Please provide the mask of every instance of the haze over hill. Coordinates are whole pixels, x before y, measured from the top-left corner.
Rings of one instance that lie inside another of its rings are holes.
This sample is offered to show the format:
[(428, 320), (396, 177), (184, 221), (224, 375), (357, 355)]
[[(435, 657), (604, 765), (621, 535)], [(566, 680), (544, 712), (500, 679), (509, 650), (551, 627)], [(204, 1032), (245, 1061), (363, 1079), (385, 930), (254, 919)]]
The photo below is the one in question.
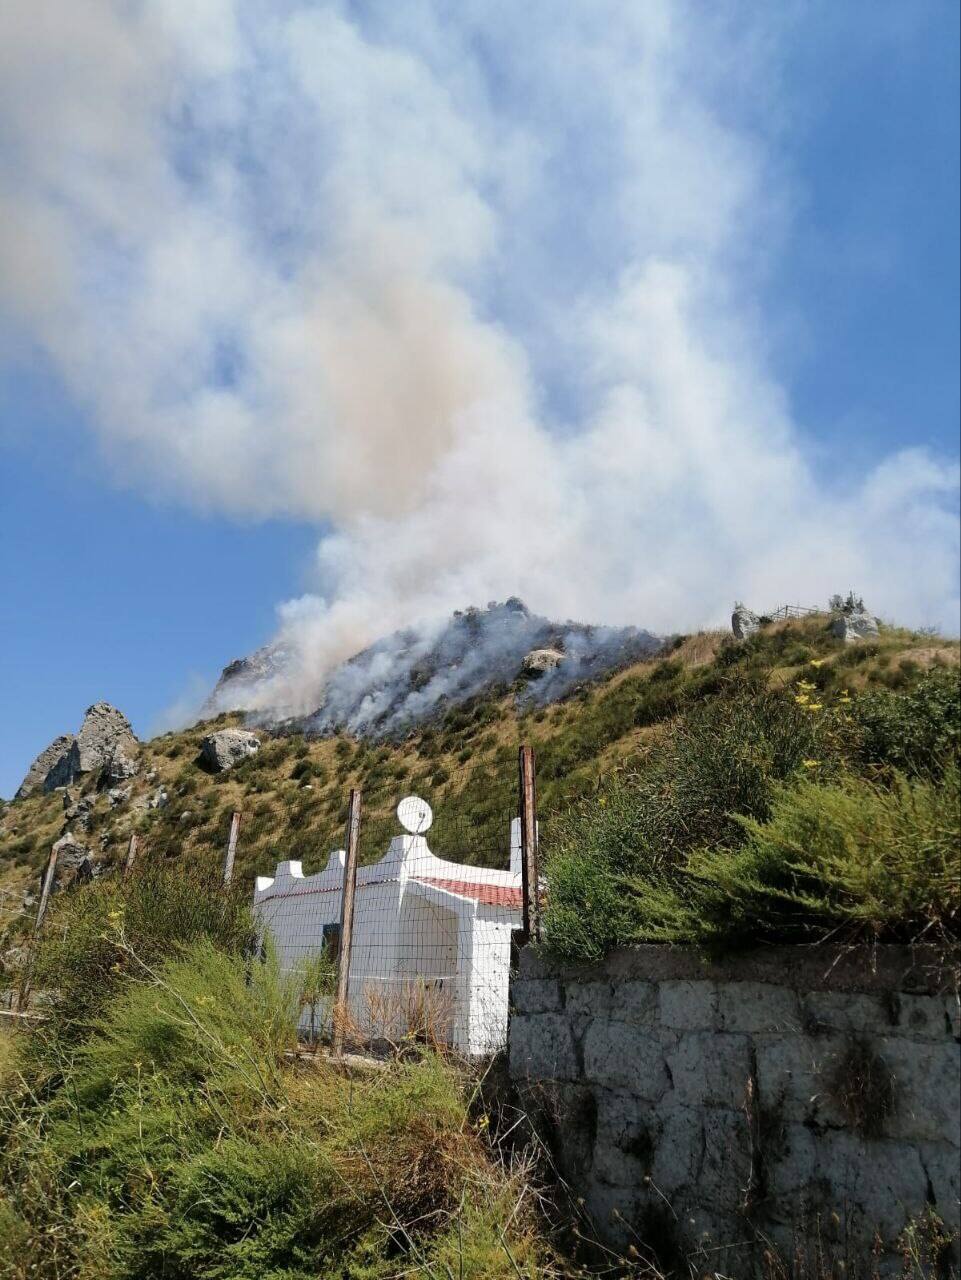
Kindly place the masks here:
[(294, 716), (296, 727), (315, 734), (342, 730), (364, 736), (393, 736), (430, 718), (438, 709), (522, 679), (517, 698), (523, 704), (546, 704), (570, 691), (574, 686), (658, 651), (664, 642), (650, 632), (633, 627), (606, 627), (573, 622), (558, 623), (533, 613), (515, 596), (503, 603), (490, 602), (485, 610), (471, 606), (431, 625), (401, 630), (384, 637), (335, 668), (325, 677), (311, 676), (312, 654), (309, 648), (275, 643), (227, 666), (201, 713), (207, 717), (232, 710), (252, 711), (255, 722), (274, 726)]

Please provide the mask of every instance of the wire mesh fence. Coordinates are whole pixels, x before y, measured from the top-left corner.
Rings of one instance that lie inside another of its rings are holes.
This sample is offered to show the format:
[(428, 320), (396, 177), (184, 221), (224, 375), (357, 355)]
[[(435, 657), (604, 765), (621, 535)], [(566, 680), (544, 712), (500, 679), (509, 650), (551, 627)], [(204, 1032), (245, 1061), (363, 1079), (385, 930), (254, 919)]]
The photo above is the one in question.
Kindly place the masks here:
[[(286, 740), (268, 740), (258, 758), (200, 786), (187, 769), (177, 784), (157, 789), (157, 801), (130, 835), (114, 843), (101, 863), (101, 874), (136, 876), (149, 866), (188, 864), (196, 876), (214, 886), (230, 878), (236, 892), (249, 893), (263, 939), (275, 948), (283, 972), (300, 991), (300, 1028), (303, 1039), (386, 1048), (424, 1039), (470, 1055), (494, 1052), (506, 1041), (509, 967), (514, 936), (522, 925), (524, 907), (517, 753), (508, 747), (496, 768), (478, 770), (475, 761), (412, 772), (381, 748), (341, 748), (343, 767), (324, 776), (311, 756)], [(362, 792), (350, 948), (344, 949), (347, 804), (352, 788)], [(53, 888), (60, 893), (70, 884), (56, 870)]]
[[(311, 873), (300, 859), (286, 858), (256, 883), (255, 912), (277, 949), (284, 971), (305, 976), (301, 1028), (310, 1037), (381, 1047), (425, 1040), (471, 1055), (496, 1051), (506, 1040), (508, 981), (513, 935), (522, 925), (523, 902), (517, 781), (492, 788), (485, 798), (485, 821), (478, 824), (474, 808), (459, 811), (446, 794), (434, 797), (437, 813), (427, 795), (398, 793), (396, 778), (364, 791), (354, 869), (350, 867), (350, 842), (343, 837), (332, 846), (324, 865)], [(345, 885), (355, 884), (352, 914), (345, 909)]]

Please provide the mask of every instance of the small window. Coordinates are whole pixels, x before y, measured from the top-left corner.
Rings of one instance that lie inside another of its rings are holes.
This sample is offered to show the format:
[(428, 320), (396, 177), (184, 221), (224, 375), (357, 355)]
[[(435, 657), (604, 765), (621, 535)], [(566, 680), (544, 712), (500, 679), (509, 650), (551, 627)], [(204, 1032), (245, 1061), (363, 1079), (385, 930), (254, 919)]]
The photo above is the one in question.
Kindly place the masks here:
[(341, 939), (341, 923), (331, 923), (323, 925), (322, 938), (322, 952), (335, 961), (339, 958)]

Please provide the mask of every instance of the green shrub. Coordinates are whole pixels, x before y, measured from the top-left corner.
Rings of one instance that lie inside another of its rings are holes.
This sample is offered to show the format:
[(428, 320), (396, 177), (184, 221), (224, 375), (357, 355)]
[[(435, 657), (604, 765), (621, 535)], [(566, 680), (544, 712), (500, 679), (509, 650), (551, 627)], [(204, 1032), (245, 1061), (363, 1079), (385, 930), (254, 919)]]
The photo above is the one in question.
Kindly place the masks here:
[(244, 893), (223, 891), (217, 880), (200, 869), (143, 862), (127, 880), (105, 879), (54, 898), (40, 936), (32, 977), (32, 987), (52, 992), (50, 1033), (58, 1040), (74, 1041), (85, 1036), (131, 967), (131, 949), (148, 964), (156, 964), (197, 940), (208, 939), (225, 950), (241, 953), (250, 943), (254, 930)]
[(64, 1063), (60, 1077), (5, 1079), (0, 1101), (7, 1139), (0, 1152), (0, 1276), (148, 1280), (164, 1275), (185, 1280), (313, 1280), (320, 1275), (351, 1280), (397, 1280), (398, 1276), (460, 1276), (465, 1280), (535, 1280), (558, 1275), (522, 1204), (521, 1175), (509, 1175), (492, 1160), (470, 1118), (470, 1083), (430, 1054), (367, 1076), (349, 1076), (318, 1062), (305, 1069), (286, 1061), (284, 1051), (292, 1043), (297, 1002), (274, 964), (251, 967), (202, 941), (158, 968), (147, 966), (112, 997), (97, 1031)]
[(939, 940), (957, 936), (961, 919), (961, 884), (957, 854), (961, 835), (958, 770), (951, 766), (941, 782), (897, 776), (889, 788), (851, 777), (827, 786), (808, 781), (780, 791), (769, 820), (738, 819), (748, 839), (738, 848), (697, 851), (674, 877), (645, 876), (632, 881), (639, 936), (732, 945), (772, 941), (814, 941), (829, 936), (865, 941)]
[(956, 760), (961, 749), (961, 700), (959, 696), (959, 677), (957, 669), (937, 669), (926, 674), (914, 688), (906, 692), (871, 690), (857, 698), (852, 708), (852, 715), (860, 733), (860, 743), (857, 755), (861, 764), (870, 767), (899, 769), (914, 774), (939, 774), (951, 760)]
[(659, 885), (681, 865), (690, 850), (700, 845), (737, 842), (743, 837), (738, 815), (766, 819), (779, 782), (801, 769), (805, 759), (823, 755), (834, 721), (806, 710), (789, 693), (735, 678), (728, 686), (725, 697), (694, 705), (648, 756), (638, 760), (634, 772), (614, 776), (599, 795), (552, 821), (544, 840), (549, 888), (544, 925), (553, 945), (570, 956), (588, 959), (627, 941), (636, 934), (636, 908), (623, 893), (626, 879), (640, 876), (650, 885)]

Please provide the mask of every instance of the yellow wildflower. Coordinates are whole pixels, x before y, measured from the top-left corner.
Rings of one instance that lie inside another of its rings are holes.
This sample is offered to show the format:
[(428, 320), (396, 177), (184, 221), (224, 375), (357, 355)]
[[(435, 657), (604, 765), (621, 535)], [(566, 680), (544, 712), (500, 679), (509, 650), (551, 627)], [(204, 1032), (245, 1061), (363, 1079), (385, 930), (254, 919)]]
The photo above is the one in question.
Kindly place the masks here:
[(802, 763), (805, 768), (812, 769), (818, 767), (820, 761), (813, 759), (804, 759)]
[(811, 659), (809, 664), (816, 668), (820, 668), (828, 659)]
[(809, 702), (809, 695), (804, 692), (803, 694), (795, 695), (795, 702), (801, 705), (803, 705)]
[(815, 702), (813, 703), (809, 703), (804, 709), (814, 712), (818, 711), (822, 709), (823, 705), (822, 703)]

